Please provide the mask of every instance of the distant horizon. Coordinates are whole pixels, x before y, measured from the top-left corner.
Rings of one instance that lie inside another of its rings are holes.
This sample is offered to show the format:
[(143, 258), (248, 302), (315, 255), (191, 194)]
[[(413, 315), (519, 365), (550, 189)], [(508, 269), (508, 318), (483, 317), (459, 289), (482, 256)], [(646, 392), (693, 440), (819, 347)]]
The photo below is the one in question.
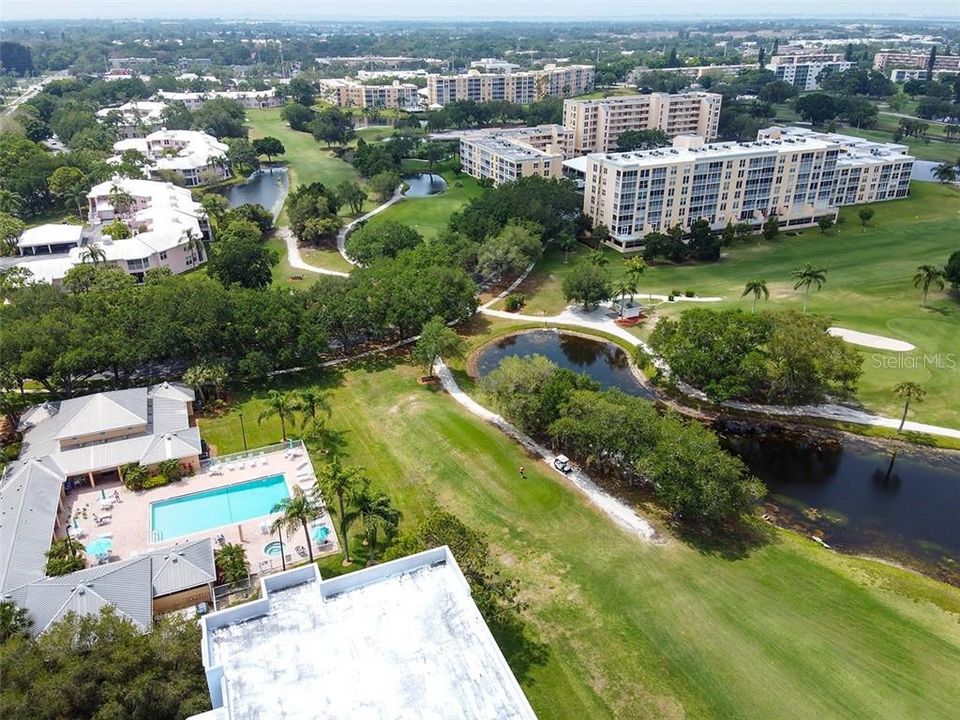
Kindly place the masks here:
[(152, 5), (146, 14), (142, 5), (124, 0), (102, 0), (96, 3), (78, 3), (73, 0), (5, 0), (0, 11), (0, 22), (97, 20), (144, 21), (208, 20), (248, 22), (341, 22), (345, 23), (421, 21), (450, 22), (539, 22), (570, 23), (577, 22), (698, 21), (819, 20), (930, 22), (960, 23), (956, 0), (930, 0), (923, 4), (923, 14), (907, 14), (899, 0), (835, 0), (803, 0), (784, 6), (746, 12), (738, 0), (645, 0), (635, 12), (625, 13), (621, 0), (597, 0), (587, 5), (569, 0), (530, 0), (526, 1), (486, 0), (481, 7), (473, 6), (470, 11), (480, 13), (464, 17), (461, 7), (437, 0), (420, 0), (415, 7), (401, 6), (387, 0), (356, 0), (349, 5), (349, 16), (328, 11), (323, 5), (314, 8), (294, 0), (167, 0), (162, 4)]

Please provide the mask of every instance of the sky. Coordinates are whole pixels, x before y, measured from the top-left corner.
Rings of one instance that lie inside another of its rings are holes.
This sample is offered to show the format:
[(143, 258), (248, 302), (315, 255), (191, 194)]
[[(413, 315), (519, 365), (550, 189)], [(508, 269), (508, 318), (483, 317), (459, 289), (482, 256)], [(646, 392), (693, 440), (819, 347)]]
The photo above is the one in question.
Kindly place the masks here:
[(331, 0), (141, 0), (0, 0), (0, 20), (111, 18), (162, 18), (289, 19), (361, 20), (419, 18), (464, 20), (477, 19), (510, 19), (595, 20), (640, 18), (659, 19), (686, 17), (697, 19), (712, 17), (906, 17), (935, 17), (960, 19), (960, 3), (956, 0), (926, 0), (922, 3), (908, 4), (900, 0), (796, 0), (786, 3), (746, 3), (741, 0), (569, 0), (481, 0), (467, 4), (449, 0), (355, 0), (345, 3)]

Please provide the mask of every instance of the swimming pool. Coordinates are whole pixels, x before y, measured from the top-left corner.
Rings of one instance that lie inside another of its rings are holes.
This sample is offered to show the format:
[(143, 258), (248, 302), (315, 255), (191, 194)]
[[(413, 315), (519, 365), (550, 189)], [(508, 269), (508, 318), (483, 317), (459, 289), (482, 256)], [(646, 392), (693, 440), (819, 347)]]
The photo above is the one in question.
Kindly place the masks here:
[(163, 541), (182, 536), (245, 521), (270, 514), (273, 507), (280, 501), (289, 497), (289, 492), (283, 473), (267, 477), (226, 486), (151, 503), (151, 528), (154, 541)]

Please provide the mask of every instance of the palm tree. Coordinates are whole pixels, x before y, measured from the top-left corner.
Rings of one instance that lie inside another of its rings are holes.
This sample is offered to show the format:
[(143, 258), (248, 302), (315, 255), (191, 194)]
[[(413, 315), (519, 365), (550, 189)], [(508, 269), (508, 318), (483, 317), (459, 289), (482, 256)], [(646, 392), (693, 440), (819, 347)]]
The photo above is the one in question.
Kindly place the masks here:
[(240, 543), (229, 543), (215, 550), (215, 566), (217, 571), (218, 579), (221, 583), (235, 583), (244, 581), (249, 575), (249, 567), (245, 549)]
[(272, 507), (271, 513), (283, 513), (272, 523), (272, 531), (286, 530), (288, 534), (302, 526), (306, 539), (306, 546), (308, 550), (310, 562), (314, 561), (311, 539), (309, 531), (309, 523), (318, 517), (321, 511), (320, 505), (310, 496), (306, 494), (299, 487), (295, 487), (293, 496), (285, 498)]
[(7, 189), (0, 188), (0, 211), (16, 217), (18, 217), (23, 207), (23, 197), (17, 193)]
[(301, 425), (301, 429), (305, 428), (309, 422), (315, 427), (317, 426), (317, 414), (321, 411), (326, 414), (328, 418), (332, 415), (332, 408), (330, 402), (330, 394), (315, 387), (311, 387), (295, 392), (296, 410), (304, 414)]
[(765, 279), (755, 279), (747, 282), (741, 296), (742, 297), (752, 293), (753, 295), (753, 303), (752, 312), (755, 312), (757, 302), (761, 296), (765, 299), (769, 299), (769, 293)]
[[(626, 274), (631, 279), (634, 284), (639, 285), (640, 279), (645, 273), (648, 268), (647, 263), (641, 258), (637, 257), (626, 261)], [(633, 294), (631, 294), (631, 303), (633, 300)]]
[(85, 263), (89, 261), (95, 264), (106, 261), (106, 253), (100, 245), (96, 243), (93, 243), (86, 247), (81, 254), (81, 261)]
[(957, 168), (951, 163), (944, 162), (935, 167), (933, 171), (934, 176), (941, 184), (954, 183), (957, 179)]
[(902, 432), (908, 414), (910, 403), (914, 400), (920, 403), (923, 399), (926, 391), (916, 383), (908, 381), (897, 384), (893, 389), (894, 394), (905, 401), (904, 408), (900, 424), (898, 428), (898, 432)]
[(193, 255), (195, 262), (200, 262), (204, 260), (204, 248), (202, 235), (195, 233), (192, 229), (185, 232), (183, 238), (184, 241)]
[(290, 393), (285, 393), (275, 390), (270, 390), (265, 401), (265, 406), (258, 417), (258, 425), (263, 419), (275, 416), (279, 417), (281, 423), (282, 439), (287, 440), (285, 425), (286, 419), (291, 418), (296, 410), (296, 404), (294, 396)]
[(801, 287), (805, 287), (805, 291), (803, 307), (803, 313), (805, 314), (807, 310), (807, 305), (811, 286), (816, 284), (816, 288), (819, 292), (826, 280), (826, 269), (817, 267), (808, 264), (793, 270), (792, 277), (795, 279), (794, 290), (799, 290)]
[(338, 513), (341, 538), (344, 546), (344, 566), (351, 562), (349, 551), (348, 530), (357, 517), (356, 511), (348, 509), (347, 502), (364, 481), (362, 468), (346, 468), (341, 465), (338, 459), (334, 460), (323, 468), (317, 478), (316, 485), (317, 492), (328, 497), (336, 497), (338, 505)]
[(205, 403), (204, 387), (207, 382), (207, 370), (208, 366), (204, 364), (198, 364), (190, 367), (185, 371), (182, 377), (183, 382), (194, 389), (199, 396), (201, 404)]
[(613, 295), (619, 299), (619, 312), (621, 319), (623, 316), (624, 305), (623, 298), (629, 294), (632, 299), (637, 290), (637, 286), (635, 282), (627, 276), (614, 286)]
[(913, 279), (914, 287), (922, 288), (922, 296), (921, 307), (926, 308), (927, 295), (930, 287), (934, 286), (939, 290), (944, 290), (946, 275), (943, 269), (927, 264), (919, 265)]
[(569, 258), (569, 254), (574, 248), (576, 244), (576, 239), (569, 231), (561, 234), (556, 238), (557, 247), (564, 253), (564, 263), (567, 263)]
[(225, 197), (216, 193), (205, 193), (200, 199), (201, 206), (210, 221), (212, 226), (217, 229), (228, 208), (228, 202)]
[(27, 637), (29, 634), (29, 630), (33, 623), (32, 619), (26, 609), (19, 607), (10, 600), (5, 600), (0, 603), (0, 643), (4, 643), (14, 637)]
[(378, 535), (382, 530), (389, 539), (396, 530), (402, 515), (400, 511), (393, 507), (388, 496), (381, 491), (375, 491), (371, 489), (369, 482), (365, 482), (353, 493), (352, 500), (363, 526), (365, 537), (365, 543), (371, 548), (367, 565), (374, 564)]
[(113, 185), (109, 192), (110, 203), (114, 210), (115, 214), (122, 215), (129, 211), (136, 201), (127, 191), (117, 185)]

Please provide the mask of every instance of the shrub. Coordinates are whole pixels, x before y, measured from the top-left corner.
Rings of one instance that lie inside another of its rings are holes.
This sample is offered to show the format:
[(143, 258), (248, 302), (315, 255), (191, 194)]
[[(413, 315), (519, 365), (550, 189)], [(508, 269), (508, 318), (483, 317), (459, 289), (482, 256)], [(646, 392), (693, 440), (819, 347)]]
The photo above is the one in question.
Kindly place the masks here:
[(680, 290), (676, 289), (672, 289), (670, 295), (675, 296), (680, 296), (683, 294)]
[(166, 485), (170, 484), (170, 480), (162, 474), (156, 474), (149, 477), (143, 482), (142, 487), (144, 489), (149, 489), (166, 486)]
[(457, 188), (462, 188), (463, 186), (463, 182), (459, 180), (456, 180), (454, 184), (454, 187)]
[(695, 297), (696, 293), (692, 290), (686, 290), (684, 294), (686, 298), (687, 297), (690, 298)]
[(121, 468), (124, 488), (136, 491), (143, 489), (149, 476), (147, 469), (138, 463), (129, 463)]
[(675, 295), (672, 293), (668, 295), (668, 302), (674, 302), (675, 298)]
[(508, 312), (517, 312), (525, 305), (525, 296), (521, 293), (512, 293), (505, 299), (505, 307)]

